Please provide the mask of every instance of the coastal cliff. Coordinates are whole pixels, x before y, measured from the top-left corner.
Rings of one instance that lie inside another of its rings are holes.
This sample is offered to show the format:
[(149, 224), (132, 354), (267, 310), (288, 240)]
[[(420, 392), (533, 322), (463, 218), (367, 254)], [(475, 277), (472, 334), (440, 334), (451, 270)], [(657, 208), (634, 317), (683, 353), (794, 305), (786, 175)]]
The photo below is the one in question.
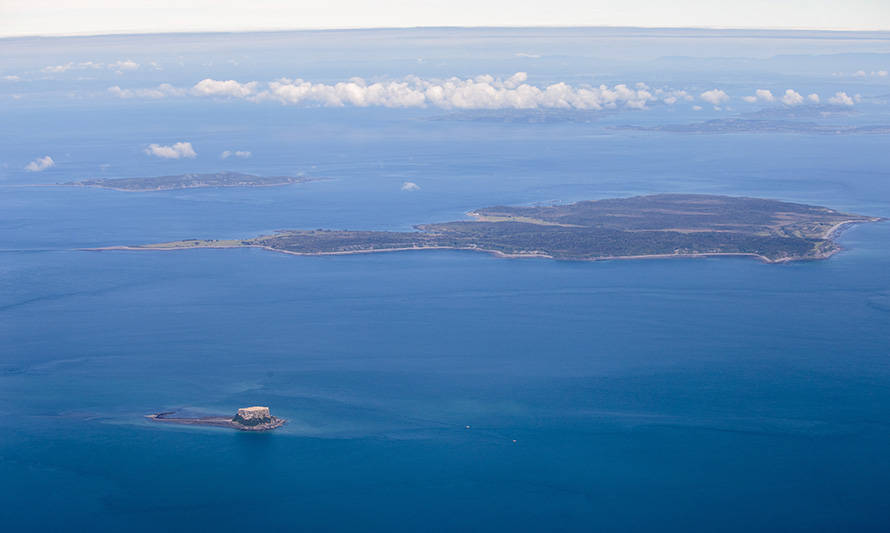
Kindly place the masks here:
[(255, 407), (239, 408), (232, 420), (235, 423), (250, 427), (254, 427), (265, 424), (271, 424), (275, 419), (271, 415), (269, 407), (259, 406), (253, 406)]

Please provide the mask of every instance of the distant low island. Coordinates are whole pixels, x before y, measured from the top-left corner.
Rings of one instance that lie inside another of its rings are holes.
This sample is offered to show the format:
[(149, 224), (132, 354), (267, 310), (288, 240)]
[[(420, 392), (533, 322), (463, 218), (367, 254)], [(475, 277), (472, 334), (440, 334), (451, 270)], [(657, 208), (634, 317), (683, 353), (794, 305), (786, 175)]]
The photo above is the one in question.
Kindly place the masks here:
[(822, 124), (810, 121), (780, 120), (772, 119), (726, 118), (688, 124), (669, 124), (653, 126), (636, 126), (632, 125), (616, 126), (612, 129), (636, 131), (699, 134), (767, 133), (778, 133), (834, 135), (885, 135), (890, 134), (890, 125), (865, 125), (859, 126)]
[(264, 177), (248, 174), (227, 171), (214, 173), (194, 173), (156, 177), (136, 178), (96, 178), (58, 184), (66, 186), (91, 187), (130, 192), (160, 191), (199, 188), (230, 187), (261, 187), (280, 186), (315, 181), (313, 178), (284, 176)]
[(880, 221), (880, 218), (844, 213), (823, 207), (756, 198), (690, 194), (661, 194), (627, 198), (577, 202), (572, 204), (532, 207), (497, 206), (473, 210), (468, 213), (474, 220), (417, 225), (415, 231), (289, 230), (243, 240), (194, 239), (134, 246), (112, 246), (93, 250), (171, 250), (217, 248), (258, 248), (298, 255), (330, 255), (412, 250), (451, 249), (487, 252), (503, 257), (540, 257), (567, 260), (587, 260), (711, 256), (751, 256), (770, 263), (827, 258), (840, 250), (834, 239), (840, 229), (852, 224)]

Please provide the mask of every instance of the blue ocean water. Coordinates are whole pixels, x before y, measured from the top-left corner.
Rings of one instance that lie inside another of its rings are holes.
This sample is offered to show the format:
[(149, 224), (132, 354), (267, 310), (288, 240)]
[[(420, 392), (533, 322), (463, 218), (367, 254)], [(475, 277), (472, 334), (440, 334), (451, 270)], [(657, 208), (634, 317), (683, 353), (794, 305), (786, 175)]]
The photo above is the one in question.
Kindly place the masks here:
[[(237, 238), (285, 228), (407, 229), (418, 223), (458, 219), (473, 208), (496, 204), (560, 202), (661, 192), (695, 192), (779, 198), (890, 218), (890, 160), (884, 135), (680, 135), (612, 130), (610, 124), (669, 120), (668, 112), (604, 116), (601, 124), (443, 120), (432, 110), (290, 108), (241, 102), (102, 102), (87, 101), (3, 103), (0, 194), (0, 521), (5, 531), (303, 530), (308, 531), (887, 531), (890, 518), (890, 224), (863, 224), (842, 234), (843, 253), (824, 261), (769, 266), (749, 259), (681, 259), (584, 263), (495, 257), (467, 252), (435, 251), (329, 257), (297, 257), (251, 249), (168, 252), (90, 252), (79, 248), (191, 238)], [(268, 174), (303, 172), (326, 180), (280, 188), (188, 190), (137, 194), (93, 189), (22, 186), (100, 175), (155, 175), (224, 168)], [(828, 72), (806, 70), (807, 60), (775, 59), (776, 53), (848, 51), (812, 64), (870, 61), (887, 46), (885, 37), (847, 41), (753, 40), (751, 53), (767, 63), (720, 75), (742, 87), (762, 66), (796, 64), (794, 83), (835, 84)], [(290, 422), (268, 435), (150, 423), (143, 415), (163, 410), (215, 415), (258, 403)], [(468, 42), (496, 40), (491, 50), (543, 51), (544, 73), (577, 75), (586, 56), (566, 56), (580, 37), (539, 31), (504, 40), (478, 34)], [(150, 160), (141, 153), (144, 143), (190, 139), (202, 157), (185, 161)], [(591, 64), (644, 71), (655, 43), (629, 35), (623, 61), (590, 58)], [(440, 61), (434, 71), (484, 68), (484, 58), (464, 57), (450, 44), (425, 44)], [(395, 37), (384, 34), (371, 45), (386, 72), (396, 68)], [(38, 175), (15, 170), (52, 147), (58, 166)], [(335, 66), (302, 55), (292, 59), (312, 72), (334, 76)], [(877, 124), (888, 114), (874, 102), (850, 121)], [(208, 154), (235, 148), (252, 150), (252, 159), (221, 162)], [(281, 64), (282, 46), (272, 34), (276, 61), (248, 63), (251, 76)], [(682, 78), (684, 59), (658, 59), (664, 76)], [(324, 33), (315, 58), (345, 55)], [(675, 53), (693, 53), (692, 36), (670, 37)], [(720, 38), (713, 53), (727, 53), (732, 43)], [(404, 180), (420, 184), (416, 192), (399, 191)], [(588, 42), (610, 43), (610, 29)], [(315, 37), (295, 34), (300, 47)]]

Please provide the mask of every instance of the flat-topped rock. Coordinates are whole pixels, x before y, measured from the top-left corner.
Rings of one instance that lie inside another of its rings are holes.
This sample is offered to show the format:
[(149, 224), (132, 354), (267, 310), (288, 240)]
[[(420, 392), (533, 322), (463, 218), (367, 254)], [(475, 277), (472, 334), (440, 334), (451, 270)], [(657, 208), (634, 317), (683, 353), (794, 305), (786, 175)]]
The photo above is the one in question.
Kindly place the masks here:
[(239, 408), (236, 414), (232, 417), (213, 416), (192, 418), (176, 417), (174, 412), (164, 412), (146, 416), (150, 420), (190, 425), (196, 425), (226, 427), (247, 431), (264, 431), (274, 429), (283, 425), (287, 420), (272, 416), (269, 407), (263, 406), (252, 406), (254, 407)]
[(272, 422), (273, 418), (270, 411), (269, 407), (261, 406), (252, 406), (254, 407), (239, 408), (232, 420), (237, 423), (248, 426), (254, 426)]

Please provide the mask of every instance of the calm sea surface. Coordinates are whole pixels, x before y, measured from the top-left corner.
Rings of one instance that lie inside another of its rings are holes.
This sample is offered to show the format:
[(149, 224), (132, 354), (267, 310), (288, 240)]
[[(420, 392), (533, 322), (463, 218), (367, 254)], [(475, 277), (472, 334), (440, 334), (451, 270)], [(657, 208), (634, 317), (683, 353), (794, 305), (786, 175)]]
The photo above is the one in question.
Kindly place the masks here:
[[(662, 192), (750, 195), (824, 205), (851, 212), (890, 217), (890, 157), (885, 136), (627, 134), (592, 124), (514, 124), (429, 119), (432, 111), (286, 108), (245, 103), (132, 103), (62, 105), (50, 113), (34, 103), (3, 107), (0, 159), (13, 162), (53, 152), (58, 166), (38, 176), (3, 167), (0, 190), (0, 529), (7, 531), (888, 531), (890, 515), (890, 223), (856, 226), (840, 238), (846, 251), (826, 261), (771, 266), (747, 259), (683, 259), (584, 263), (495, 257), (467, 252), (433, 251), (329, 257), (297, 257), (256, 250), (198, 250), (178, 252), (88, 252), (77, 248), (194, 238), (238, 238), (285, 228), (409, 229), (413, 224), (458, 219), (468, 210), (489, 205), (558, 202)], [(103, 175), (144, 176), (225, 168), (269, 175), (300, 172), (330, 180), (279, 188), (198, 190), (136, 194), (102, 190), (20, 186)], [(167, 409), (199, 415), (231, 413), (246, 405), (268, 405), (289, 424), (268, 435), (150, 423), (143, 415)], [(191, 162), (150, 161), (141, 151), (145, 143), (190, 140), (202, 156)], [(222, 149), (250, 149), (251, 160), (219, 162)], [(616, 123), (655, 120), (642, 115), (607, 119)], [(400, 192), (403, 181), (417, 182), (420, 191)], [(872, 124), (883, 118), (867, 114), (851, 120)], [(546, 68), (560, 73), (558, 57)]]
[[(399, 227), (427, 219), (363, 202), (340, 181), (273, 189), (196, 191), (140, 194), (57, 188), (7, 188), (3, 193), (4, 239), (0, 265), (0, 484), (5, 522), (15, 529), (58, 530), (77, 524), (96, 530), (273, 528), (323, 530), (469, 530), (688, 529), (883, 529), (887, 526), (890, 430), (890, 251), (890, 226), (879, 224), (853, 228), (841, 240), (847, 251), (827, 261), (771, 266), (744, 259), (623, 261), (591, 263), (499, 259), (474, 253), (436, 252), (304, 258), (253, 250), (165, 252), (84, 252), (64, 247), (184, 237), (182, 225), (191, 224), (195, 237), (237, 233), (232, 218), (252, 219), (255, 229), (283, 227), (289, 204), (304, 227), (335, 224), (330, 203), (344, 202), (348, 228), (372, 222)], [(223, 430), (152, 425), (142, 415), (170, 408), (211, 415), (251, 404), (269, 405), (290, 424), (272, 434), (245, 434)], [(887, 208), (850, 196), (839, 202), (857, 211), (887, 215)], [(460, 200), (426, 200), (430, 212), (452, 212)]]

